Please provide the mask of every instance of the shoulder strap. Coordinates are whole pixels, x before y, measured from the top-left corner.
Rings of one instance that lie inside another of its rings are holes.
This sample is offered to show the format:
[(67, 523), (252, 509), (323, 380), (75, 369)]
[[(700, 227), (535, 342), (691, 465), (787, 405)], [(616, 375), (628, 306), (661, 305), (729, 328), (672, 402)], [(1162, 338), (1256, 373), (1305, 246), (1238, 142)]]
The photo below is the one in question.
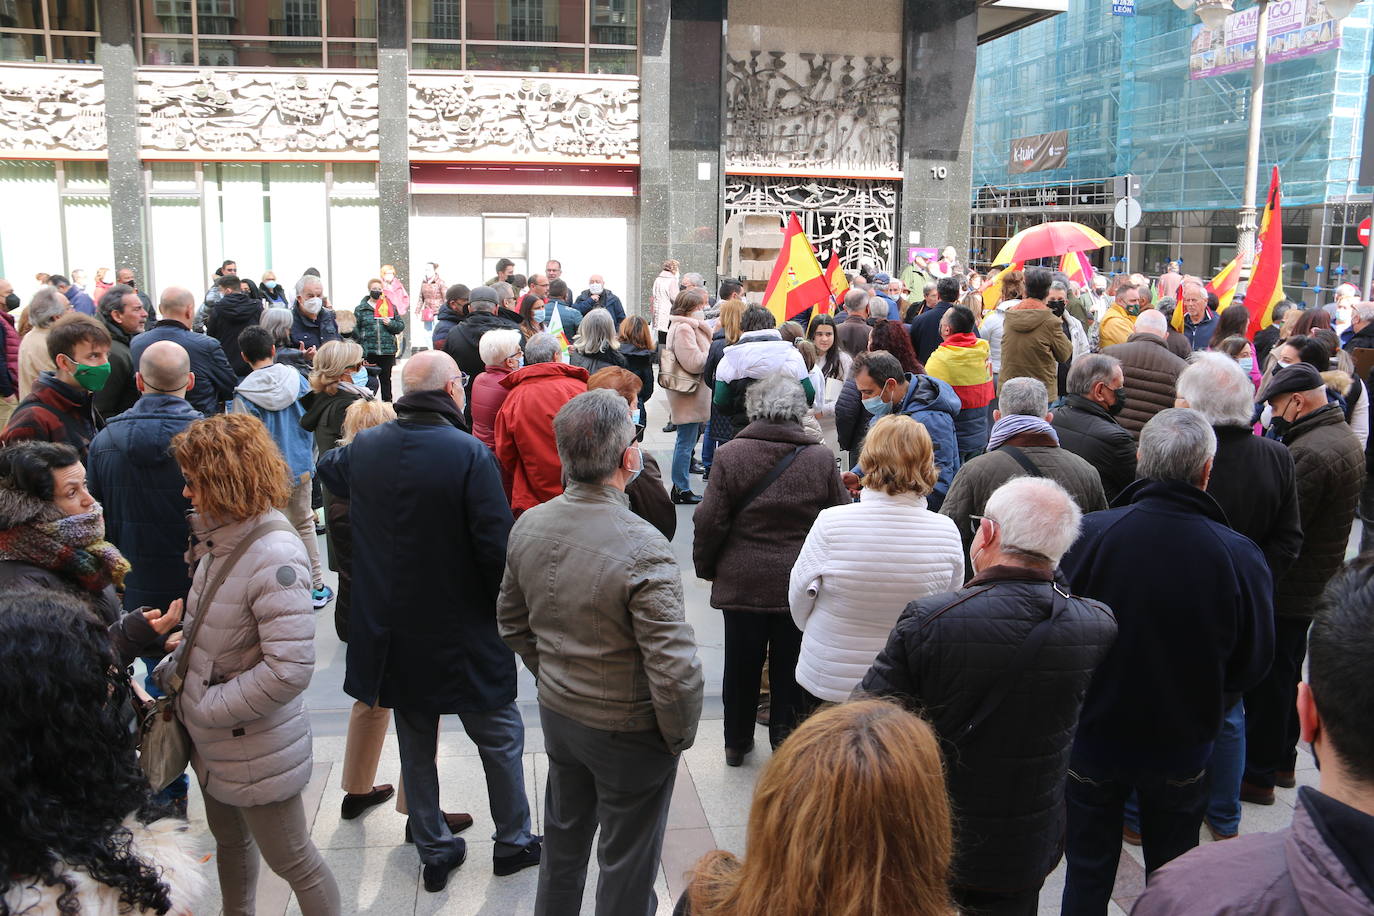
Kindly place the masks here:
[(1006, 445), (1002, 445), (995, 451), (1005, 452), (1008, 456), (1012, 458), (1030, 475), (1034, 477), (1045, 477), (1043, 471), (1036, 466), (1025, 453), (1021, 451), (1018, 447)]
[(732, 514), (732, 519), (740, 515), (753, 501), (773, 484), (807, 446), (798, 444), (793, 451), (783, 456), (765, 476), (748, 491), (734, 510)]
[(1048, 636), (1054, 622), (1068, 607), (1068, 595), (1060, 589), (1057, 583), (1050, 582), (1052, 603), (1050, 615), (1031, 629), (1019, 647), (999, 679), (987, 693), (971, 718), (950, 740), (957, 748), (966, 744), (981, 724), (997, 709), (1020, 678), (1025, 669), (1038, 653)]
[(177, 664), (169, 683), (172, 693), (180, 693), (188, 667), (192, 647), (206, 616), (205, 611), (210, 607), (218, 591), (230, 572), (251, 546), (264, 535), (275, 530), (282, 531), (297, 535), (296, 529), (281, 519), (273, 519), (257, 526), (243, 538), (222, 564), (207, 589), (201, 594), (193, 626), (186, 632)]

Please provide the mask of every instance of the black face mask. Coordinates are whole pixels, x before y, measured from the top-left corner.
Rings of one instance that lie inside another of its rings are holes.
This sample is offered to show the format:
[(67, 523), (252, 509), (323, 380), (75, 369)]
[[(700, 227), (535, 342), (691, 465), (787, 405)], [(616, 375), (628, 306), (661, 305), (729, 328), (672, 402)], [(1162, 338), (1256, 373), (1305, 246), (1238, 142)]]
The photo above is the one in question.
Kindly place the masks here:
[(1126, 401), (1123, 394), (1124, 387), (1111, 390), (1113, 397), (1113, 401), (1107, 408), (1108, 413), (1112, 416), (1116, 416), (1120, 414), (1124, 408)]
[(1052, 300), (1047, 302), (1047, 304), (1053, 313), (1058, 317), (1062, 317), (1066, 306), (1066, 302), (1062, 300)]
[(374, 300), (380, 299), (382, 295), (382, 290), (370, 290), (369, 293), (370, 297)]
[(21, 303), (20, 297), (13, 293), (8, 294), (5, 300), (5, 307), (7, 311), (12, 311), (20, 307)]

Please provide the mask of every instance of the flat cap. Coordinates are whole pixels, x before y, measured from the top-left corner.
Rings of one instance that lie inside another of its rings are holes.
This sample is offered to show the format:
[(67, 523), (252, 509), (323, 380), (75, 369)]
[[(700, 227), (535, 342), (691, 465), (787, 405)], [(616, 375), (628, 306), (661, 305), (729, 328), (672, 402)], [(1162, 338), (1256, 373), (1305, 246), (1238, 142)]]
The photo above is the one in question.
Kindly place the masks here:
[(1298, 363), (1278, 368), (1271, 376), (1260, 393), (1259, 400), (1268, 401), (1283, 394), (1310, 391), (1325, 387), (1325, 383), (1317, 369), (1307, 363)]

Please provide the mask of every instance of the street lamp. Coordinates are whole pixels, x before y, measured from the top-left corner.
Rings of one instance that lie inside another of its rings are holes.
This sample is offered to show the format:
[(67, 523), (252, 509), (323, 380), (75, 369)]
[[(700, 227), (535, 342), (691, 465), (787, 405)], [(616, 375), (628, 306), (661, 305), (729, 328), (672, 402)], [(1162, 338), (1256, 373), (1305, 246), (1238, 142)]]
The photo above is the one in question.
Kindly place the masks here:
[[(1241, 280), (1247, 280), (1254, 260), (1258, 213), (1256, 202), (1258, 168), (1261, 143), (1261, 123), (1267, 43), (1268, 10), (1271, 0), (1256, 0), (1257, 13), (1254, 60), (1251, 75), (1247, 151), (1245, 165), (1243, 201), (1239, 214), (1237, 246), (1241, 267)], [(1214, 31), (1219, 30), (1234, 9), (1233, 0), (1174, 0), (1175, 5), (1184, 10), (1193, 9), (1206, 26)], [(1342, 20), (1352, 12), (1359, 0), (1322, 0), (1328, 12), (1336, 20)]]

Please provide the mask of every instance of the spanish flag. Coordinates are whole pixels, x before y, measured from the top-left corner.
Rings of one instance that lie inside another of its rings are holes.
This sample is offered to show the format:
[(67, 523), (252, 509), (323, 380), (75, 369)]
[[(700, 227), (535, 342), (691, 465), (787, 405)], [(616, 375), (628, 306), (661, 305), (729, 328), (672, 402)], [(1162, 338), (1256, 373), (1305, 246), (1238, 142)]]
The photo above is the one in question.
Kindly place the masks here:
[(850, 287), (838, 260), (837, 253), (832, 250), (825, 272), (824, 277), (832, 298), (830, 303), (821, 307), (819, 311), (820, 314), (833, 314), (836, 306), (842, 304), (845, 295)]
[(553, 336), (560, 346), (562, 353), (566, 354), (570, 348), (570, 344), (563, 327), (560, 311), (556, 303), (549, 305), (552, 309), (552, 315), (547, 324), (546, 331)]
[(1247, 337), (1252, 339), (1256, 333), (1273, 323), (1273, 308), (1286, 297), (1282, 283), (1283, 250), (1282, 245), (1281, 189), (1277, 166), (1272, 169), (1270, 186), (1257, 240), (1257, 249), (1244, 304), (1250, 315)]
[(994, 397), (995, 391), (990, 369), (990, 343), (972, 334), (952, 334), (932, 354), (926, 362), (926, 374), (949, 383), (961, 400), (961, 409), (985, 408)]
[(1070, 281), (1079, 283), (1080, 287), (1087, 289), (1094, 274), (1094, 270), (1085, 252), (1069, 252), (1062, 255), (1059, 270), (1065, 273)]
[(772, 312), (780, 324), (808, 309), (828, 305), (832, 294), (810, 243), (802, 229), (797, 214), (791, 213), (782, 245), (764, 294), (763, 305)]
[(1233, 259), (1206, 284), (1206, 290), (1216, 295), (1218, 302), (1217, 313), (1223, 311), (1232, 304), (1237, 284), (1239, 273), (1239, 256)]

